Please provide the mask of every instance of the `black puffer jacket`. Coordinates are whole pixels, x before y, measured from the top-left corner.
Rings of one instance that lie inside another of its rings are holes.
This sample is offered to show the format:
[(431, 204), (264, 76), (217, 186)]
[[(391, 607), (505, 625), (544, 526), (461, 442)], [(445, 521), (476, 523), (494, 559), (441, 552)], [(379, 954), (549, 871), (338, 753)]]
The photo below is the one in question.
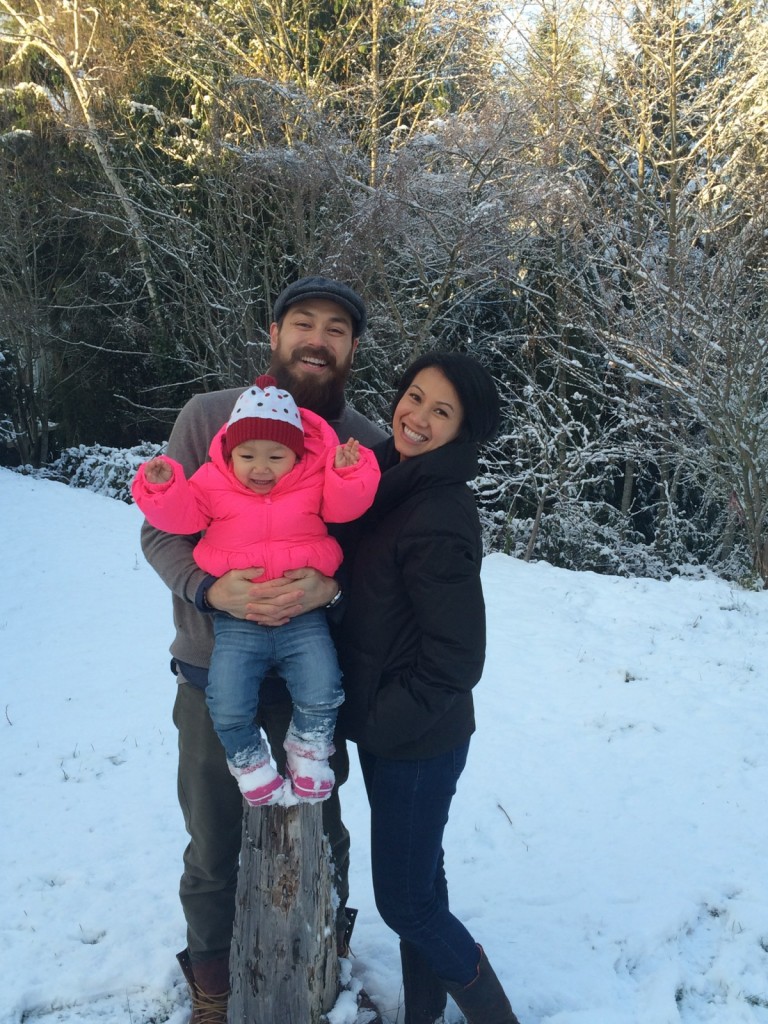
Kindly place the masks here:
[(350, 570), (345, 615), (337, 636), (347, 700), (340, 710), (339, 723), (343, 734), (374, 754), (399, 760), (437, 756), (466, 741), (475, 729), (472, 689), (481, 676), (485, 654), (485, 610), (480, 578), (482, 555), (481, 532), (474, 499), (466, 483), (477, 474), (477, 449), (473, 444), (455, 442), (401, 463), (391, 439), (375, 449), (384, 474), (372, 509), (359, 522), (358, 538), (348, 563)]

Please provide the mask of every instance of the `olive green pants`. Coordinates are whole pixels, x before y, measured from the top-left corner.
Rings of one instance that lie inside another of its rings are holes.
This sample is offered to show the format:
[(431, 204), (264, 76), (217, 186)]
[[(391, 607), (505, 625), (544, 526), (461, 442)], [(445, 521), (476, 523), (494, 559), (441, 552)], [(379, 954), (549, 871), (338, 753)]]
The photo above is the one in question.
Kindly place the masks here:
[[(186, 682), (180, 675), (173, 715), (179, 742), (178, 795), (190, 841), (184, 853), (184, 869), (180, 883), (180, 897), (187, 926), (187, 941), (192, 963), (228, 955), (233, 931), (237, 874), (241, 841), (243, 801), (236, 782), (229, 772), (223, 748), (214, 730), (202, 690)], [(334, 881), (342, 915), (348, 898), (349, 834), (342, 821), (338, 789), (348, 778), (349, 764), (345, 741), (336, 739), (336, 752), (330, 762), (336, 776), (336, 786), (330, 798), (322, 804), (323, 821), (333, 857)], [(291, 702), (262, 704), (258, 719), (267, 736), (279, 772), (284, 772), (285, 753), (282, 745), (291, 717)]]

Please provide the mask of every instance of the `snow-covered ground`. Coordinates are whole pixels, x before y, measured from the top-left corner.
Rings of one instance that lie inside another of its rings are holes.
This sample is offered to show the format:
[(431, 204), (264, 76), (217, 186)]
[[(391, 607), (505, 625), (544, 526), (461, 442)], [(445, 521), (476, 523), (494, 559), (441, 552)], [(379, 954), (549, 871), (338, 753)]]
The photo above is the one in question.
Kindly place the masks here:
[[(478, 727), (449, 825), (445, 844), (453, 907), (489, 954), (523, 1024), (768, 1024), (768, 682), (765, 669), (768, 634), (768, 594), (744, 593), (722, 582), (630, 580), (573, 573), (492, 554), (483, 567), (490, 626), (487, 670), (476, 692)], [(167, 669), (171, 611), (167, 592), (143, 559), (138, 542), (139, 511), (108, 498), (0, 470), (0, 524), (3, 548), (0, 605), (1, 788), (0, 903), (0, 1024), (183, 1023), (188, 1015), (187, 993), (174, 957), (185, 941), (177, 887), (185, 835), (175, 796), (175, 732), (170, 719), (175, 684)], [(366, 801), (357, 771), (343, 790), (344, 814), (353, 836), (352, 900), (359, 910), (351, 969), (394, 1022), (402, 1019), (398, 942), (376, 915), (369, 882)], [(341, 1004), (333, 1024), (348, 1024)]]

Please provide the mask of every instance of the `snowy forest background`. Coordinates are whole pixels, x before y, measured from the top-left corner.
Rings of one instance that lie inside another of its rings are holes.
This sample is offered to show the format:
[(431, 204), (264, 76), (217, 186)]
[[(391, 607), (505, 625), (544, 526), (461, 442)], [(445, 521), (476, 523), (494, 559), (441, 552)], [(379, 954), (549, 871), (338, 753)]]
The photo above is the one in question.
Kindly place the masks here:
[(178, 409), (193, 392), (247, 382), (266, 365), (271, 303), (286, 283), (308, 272), (336, 276), (359, 288), (370, 306), (370, 327), (356, 364), (351, 397), (359, 409), (385, 422), (392, 386), (403, 365), (431, 346), (472, 352), (493, 369), (505, 399), (505, 421), (477, 483), (488, 548), (573, 569), (662, 577), (707, 571), (758, 588), (768, 582), (768, 24), (765, 1), (517, 0), (511, 4), (452, 0), (0, 0), (0, 464), (124, 497), (133, 467), (166, 437)]

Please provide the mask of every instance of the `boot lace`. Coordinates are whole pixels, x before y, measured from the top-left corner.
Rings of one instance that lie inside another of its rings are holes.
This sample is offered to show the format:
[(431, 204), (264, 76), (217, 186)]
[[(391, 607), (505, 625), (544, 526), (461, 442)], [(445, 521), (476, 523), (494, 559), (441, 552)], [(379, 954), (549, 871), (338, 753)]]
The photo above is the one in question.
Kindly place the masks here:
[(227, 1016), (228, 992), (212, 995), (198, 990), (194, 995), (193, 1012), (190, 1024), (227, 1024)]

